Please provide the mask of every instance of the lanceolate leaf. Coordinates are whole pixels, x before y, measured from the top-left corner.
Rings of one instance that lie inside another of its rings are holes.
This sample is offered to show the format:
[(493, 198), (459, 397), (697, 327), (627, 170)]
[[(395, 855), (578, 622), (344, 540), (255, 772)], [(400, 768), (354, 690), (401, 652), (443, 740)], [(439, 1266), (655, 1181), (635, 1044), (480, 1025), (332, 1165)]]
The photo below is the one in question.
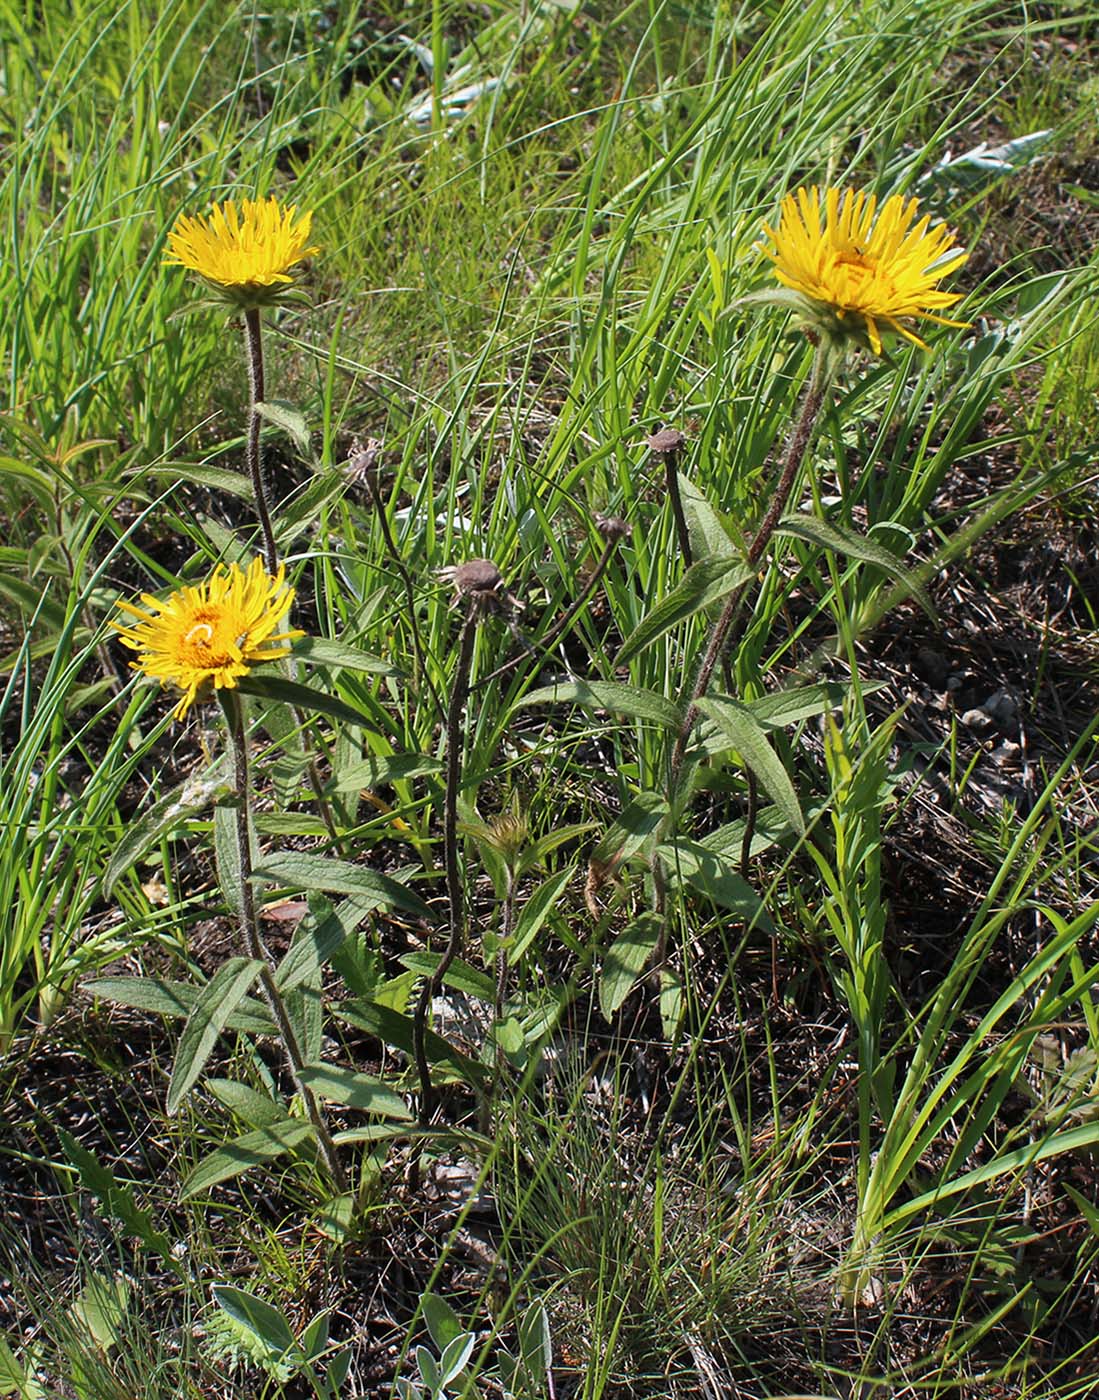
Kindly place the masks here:
[[(459, 992), (491, 1003), (495, 997), (495, 986), (491, 976), (456, 957), (443, 977), (444, 984)], [(402, 956), (400, 962), (418, 976), (431, 977), (442, 960), (443, 954), (430, 952), (412, 952)]]
[(700, 712), (718, 724), (741, 755), (744, 762), (756, 776), (796, 832), (804, 835), (805, 823), (794, 787), (783, 764), (768, 742), (763, 730), (748, 710), (737, 701), (702, 698), (696, 703)]
[(304, 1066), (300, 1073), (303, 1082), (319, 1096), (358, 1109), (391, 1118), (410, 1119), (412, 1115), (403, 1099), (379, 1079), (348, 1068), (321, 1064)]
[(256, 1166), (262, 1165), (285, 1155), (307, 1142), (312, 1137), (312, 1126), (305, 1121), (284, 1119), (244, 1134), (199, 1162), (182, 1184), (181, 1197), (186, 1199), (209, 1190), (215, 1185), (238, 1176)]
[(317, 637), (307, 637), (295, 643), (293, 650), (294, 661), (302, 661), (308, 664), (347, 669), (366, 673), (390, 676), (398, 673), (397, 669), (379, 657), (348, 644)]
[[(87, 991), (117, 1004), (179, 1018), (188, 1018), (203, 990), (201, 986), (168, 979), (133, 977), (92, 978), (82, 984)], [(263, 1005), (253, 998), (245, 997), (240, 1000), (226, 1023), (226, 1028), (248, 1034), (268, 1035), (275, 1033), (275, 1027)]]
[(654, 692), (613, 682), (588, 682), (576, 681), (543, 688), (528, 693), (517, 702), (516, 708), (549, 703), (563, 704), (572, 703), (588, 709), (606, 710), (673, 729), (678, 728), (681, 721), (679, 709), (665, 697)]
[(720, 601), (753, 576), (754, 570), (740, 560), (720, 557), (701, 560), (689, 568), (677, 586), (652, 608), (623, 644), (615, 659), (615, 667), (622, 666), (663, 634), (696, 613)]
[(820, 547), (876, 566), (905, 585), (909, 592), (934, 622), (936, 618), (930, 601), (915, 574), (907, 568), (897, 556), (876, 542), (856, 532), (811, 515), (786, 516), (780, 521), (775, 533), (803, 539)]
[(353, 725), (362, 726), (370, 725), (369, 718), (331, 692), (290, 680), (283, 676), (259, 672), (253, 672), (238, 681), (238, 688), (243, 693), (292, 705), (308, 713), (321, 713)]
[[(386, 1044), (410, 1055), (414, 1052), (415, 1039), (412, 1019), (388, 1007), (372, 1002), (357, 1000), (334, 1004), (330, 1007), (331, 1013), (354, 1026), (375, 1035)], [(463, 1055), (435, 1032), (428, 1030), (425, 1039), (425, 1050), (430, 1063), (448, 1070), (457, 1078), (482, 1087), (492, 1076), (487, 1067)]]
[(222, 756), (200, 773), (196, 774), (162, 797), (148, 809), (128, 821), (124, 833), (115, 848), (103, 879), (104, 896), (109, 898), (116, 881), (127, 870), (153, 845), (183, 822), (200, 814), (218, 797), (229, 790), (230, 781), (227, 760)]
[(590, 855), (591, 863), (605, 867), (614, 867), (641, 851), (652, 838), (668, 811), (667, 802), (659, 793), (645, 792), (640, 794), (625, 807), (615, 822), (606, 830)]
[[(740, 702), (762, 728), (781, 728), (816, 716), (842, 705), (848, 687), (836, 682), (824, 682), (792, 689), (768, 693), (753, 700)], [(861, 688), (865, 695), (880, 687), (878, 684), (864, 683)], [(736, 702), (734, 697), (719, 696), (715, 698)]]
[(662, 924), (661, 916), (650, 912), (640, 915), (629, 924), (607, 951), (603, 963), (599, 989), (600, 1007), (606, 1020), (610, 1020), (629, 994), (657, 944)]
[(198, 1079), (219, 1037), (234, 1009), (254, 984), (263, 966), (260, 960), (235, 957), (227, 960), (199, 994), (182, 1032), (167, 1096), (167, 1112), (174, 1113)]
[(278, 1310), (250, 1292), (230, 1285), (219, 1284), (213, 1286), (212, 1291), (215, 1300), (222, 1309), (253, 1334), (267, 1347), (272, 1359), (278, 1359), (295, 1348), (295, 1340), (287, 1322)]
[(720, 513), (694, 484), (687, 477), (680, 473), (678, 477), (681, 496), (688, 522), (691, 541), (696, 557), (700, 559), (723, 559), (731, 561), (741, 557), (741, 553)]
[(428, 755), (411, 753), (376, 756), (337, 771), (334, 782), (335, 790), (342, 792), (370, 789), (441, 772), (444, 766), (441, 761)]
[(398, 880), (365, 867), (316, 853), (288, 851), (266, 855), (263, 865), (255, 870), (253, 878), (304, 889), (366, 897), (375, 901), (374, 907), (397, 908), (422, 919), (430, 919), (430, 912), (427, 906), (417, 895)]
[(660, 846), (657, 850), (669, 873), (678, 877), (719, 906), (733, 910), (754, 927), (770, 930), (772, 926), (760, 896), (738, 873), (734, 861), (740, 858), (721, 855), (700, 843), (679, 837), (674, 843)]
[(510, 945), (506, 950), (508, 963), (514, 967), (520, 962), (551, 912), (574, 874), (575, 866), (570, 864), (547, 879), (534, 891), (526, 902), (515, 924)]
[(243, 472), (201, 464), (177, 462), (146, 468), (146, 473), (152, 477), (198, 484), (245, 499), (251, 499), (253, 492), (251, 478)]
[(309, 913), (299, 924), (290, 947), (276, 971), (275, 980), (280, 990), (286, 992), (309, 980), (337, 951), (374, 905), (371, 900), (360, 897), (346, 900), (335, 910), (327, 901), (315, 895), (309, 902)]

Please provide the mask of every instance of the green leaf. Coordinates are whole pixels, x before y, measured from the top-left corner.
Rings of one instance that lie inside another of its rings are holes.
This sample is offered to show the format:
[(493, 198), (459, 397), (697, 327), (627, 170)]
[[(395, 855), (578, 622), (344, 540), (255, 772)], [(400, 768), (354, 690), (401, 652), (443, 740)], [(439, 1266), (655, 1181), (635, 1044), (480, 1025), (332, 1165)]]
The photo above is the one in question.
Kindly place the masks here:
[(254, 671), (238, 680), (237, 687), (242, 693), (286, 704), (308, 712), (321, 713), (356, 726), (371, 726), (369, 717), (354, 708), (337, 695), (291, 680), (284, 676)]
[(180, 1195), (185, 1200), (207, 1191), (214, 1186), (281, 1157), (301, 1146), (312, 1137), (313, 1129), (306, 1121), (284, 1119), (246, 1133), (206, 1157), (198, 1163), (182, 1184)]
[(678, 479), (694, 555), (698, 560), (723, 558), (731, 561), (742, 557), (742, 553), (722, 515), (696, 486), (680, 472)]
[(194, 775), (162, 797), (149, 808), (127, 821), (123, 834), (115, 847), (103, 878), (103, 897), (109, 898), (116, 882), (150, 847), (183, 822), (198, 815), (229, 788), (229, 772), (227, 760), (223, 755), (202, 772)]
[(876, 542), (858, 533), (812, 515), (799, 515), (783, 517), (776, 528), (775, 534), (803, 539), (824, 549), (874, 565), (903, 584), (934, 623), (938, 621), (930, 601), (915, 574), (907, 568), (897, 556)]
[(781, 761), (767, 740), (764, 731), (749, 711), (739, 702), (729, 699), (719, 700), (712, 698), (699, 698), (696, 704), (700, 712), (715, 722), (728, 737), (732, 746), (738, 750), (745, 764), (757, 777), (785, 818), (799, 835), (804, 834), (806, 828), (798, 799), (789, 775)]
[(683, 982), (681, 975), (672, 969), (665, 967), (660, 972), (659, 1010), (664, 1038), (673, 1045), (678, 1041), (679, 1033), (686, 1007)]
[(608, 950), (604, 958), (599, 987), (600, 1009), (609, 1022), (626, 999), (657, 944), (663, 923), (662, 917), (650, 911), (637, 916), (621, 933)]
[(4, 572), (0, 572), (0, 594), (16, 604), (26, 616), (34, 617), (53, 629), (62, 630), (66, 622), (65, 608), (49, 596), (48, 589)]
[(453, 1341), (464, 1335), (466, 1330), (455, 1311), (438, 1295), (426, 1292), (421, 1298), (421, 1306), (428, 1331), (435, 1346), (440, 1352)]
[(403, 753), (373, 757), (351, 765), (336, 773), (333, 785), (336, 792), (372, 790), (425, 775), (433, 775), (443, 771), (444, 764), (439, 760), (428, 755), (412, 753)]
[(119, 1345), (123, 1339), (121, 1329), (129, 1305), (130, 1285), (122, 1276), (113, 1277), (92, 1273), (82, 1292), (69, 1311), (74, 1322), (81, 1327), (97, 1349), (105, 1353)]
[(204, 464), (176, 463), (158, 465), (145, 469), (140, 475), (198, 484), (216, 490), (222, 491), (242, 499), (251, 500), (253, 493), (251, 478), (245, 473)]
[(293, 649), (293, 660), (313, 665), (347, 669), (359, 672), (389, 676), (402, 674), (397, 668), (371, 653), (341, 642), (310, 636), (295, 642)]
[[(175, 1017), (186, 1018), (190, 1015), (203, 987), (167, 979), (131, 977), (89, 979), (82, 984), (86, 990), (116, 1004)], [(276, 1029), (266, 1009), (260, 1002), (246, 997), (241, 1000), (226, 1024), (226, 1028), (248, 1034), (273, 1035)]]
[(293, 441), (303, 457), (308, 458), (310, 454), (310, 432), (305, 415), (292, 404), (283, 400), (266, 400), (253, 403), (254, 411), (267, 422), (287, 434)]
[(338, 951), (345, 941), (375, 905), (368, 899), (354, 898), (344, 901), (336, 910), (323, 898), (310, 899), (309, 913), (299, 924), (290, 947), (275, 973), (276, 984), (283, 993), (310, 979)]
[(576, 681), (563, 683), (531, 691), (519, 699), (514, 708), (550, 703), (557, 704), (576, 704), (584, 708), (609, 711), (672, 729), (679, 728), (682, 717), (678, 708), (665, 697), (654, 692), (613, 682), (590, 682)]
[(441, 1387), (455, 1384), (467, 1364), (476, 1344), (477, 1338), (475, 1333), (467, 1333), (452, 1340), (441, 1353), (439, 1364)]
[(216, 1284), (211, 1289), (215, 1301), (227, 1314), (258, 1338), (268, 1351), (272, 1360), (279, 1359), (296, 1347), (295, 1339), (288, 1324), (279, 1310), (250, 1292), (230, 1285)]
[(753, 577), (755, 571), (741, 560), (720, 557), (701, 560), (691, 566), (675, 588), (650, 610), (622, 645), (614, 661), (615, 668), (625, 664), (667, 631), (697, 613), (718, 602)]
[(155, 1228), (151, 1214), (137, 1205), (132, 1188), (119, 1183), (112, 1170), (103, 1164), (64, 1130), (59, 1128), (58, 1133), (66, 1158), (78, 1172), (82, 1186), (98, 1199), (106, 1215), (120, 1220), (127, 1234), (140, 1240), (143, 1245), (157, 1254), (174, 1269), (178, 1269), (178, 1263), (172, 1254), (171, 1242), (167, 1236)]
[[(485, 973), (459, 958), (455, 958), (444, 975), (443, 983), (454, 990), (491, 1003), (495, 998), (495, 986), (493, 980)], [(443, 958), (444, 954), (429, 952), (411, 952), (400, 957), (401, 964), (421, 977), (432, 977)]]
[(431, 920), (430, 909), (416, 894), (399, 881), (363, 866), (325, 856), (318, 853), (287, 851), (269, 854), (261, 866), (255, 870), (253, 878), (304, 889), (358, 896), (374, 901), (370, 907), (397, 908), (425, 920)]
[[(218, 885), (228, 908), (239, 916), (243, 913), (243, 884), (237, 830), (237, 806), (220, 803), (215, 807), (213, 827), (215, 864), (218, 877)], [(254, 865), (257, 853), (252, 830), (250, 824), (248, 840), (252, 848), (252, 860)]]
[(1080, 1211), (1082, 1216), (1095, 1236), (1099, 1239), (1099, 1209), (1068, 1182), (1063, 1182), (1062, 1186)]
[[(769, 930), (773, 927), (762, 900), (754, 888), (742, 878), (732, 861), (701, 844), (685, 838), (677, 838), (675, 842), (658, 847), (657, 852), (668, 870), (720, 906), (734, 911), (753, 927)], [(735, 858), (739, 862), (739, 849)]]
[(320, 1097), (344, 1104), (349, 1107), (386, 1117), (408, 1120), (413, 1116), (402, 1098), (379, 1079), (345, 1067), (315, 1064), (304, 1066), (300, 1072), (301, 1081)]
[(520, 962), (556, 904), (575, 872), (575, 865), (570, 864), (551, 876), (534, 890), (524, 906), (515, 924), (510, 943), (506, 950), (509, 965), (515, 966)]
[(249, 1128), (260, 1129), (287, 1120), (286, 1108), (267, 1094), (237, 1081), (221, 1078), (208, 1078), (207, 1087), (220, 1103), (244, 1122)]
[(617, 819), (604, 833), (590, 855), (590, 862), (607, 868), (616, 867), (642, 850), (660, 827), (668, 811), (667, 802), (658, 792), (641, 792), (624, 808)]
[(285, 554), (288, 546), (306, 529), (314, 529), (317, 520), (323, 510), (330, 502), (346, 493), (351, 482), (344, 472), (337, 468), (317, 470), (310, 481), (280, 504), (275, 523), (277, 537)]
[[(370, 1002), (356, 1000), (333, 1004), (330, 1008), (332, 1014), (358, 1028), (378, 1037), (384, 1043), (409, 1055), (414, 1054), (414, 1031), (412, 1018), (389, 1007)], [(429, 1063), (442, 1066), (460, 1080), (483, 1088), (491, 1079), (491, 1072), (487, 1067), (463, 1055), (434, 1031), (427, 1029), (425, 1036), (425, 1050)]]
[[(817, 684), (769, 693), (750, 701), (738, 701), (736, 697), (719, 695), (714, 698), (742, 704), (760, 726), (766, 729), (780, 728), (800, 722), (841, 706), (850, 687), (836, 682), (824, 682)], [(881, 688), (883, 683), (868, 683), (861, 686), (863, 694), (869, 694)]]
[(264, 966), (261, 960), (234, 957), (227, 960), (199, 993), (181, 1035), (167, 1096), (167, 1112), (174, 1113), (198, 1079), (220, 1035), (236, 1006), (252, 987)]
[(22, 1400), (27, 1393), (27, 1380), (26, 1375), (5, 1339), (0, 1335), (0, 1396), (16, 1395)]

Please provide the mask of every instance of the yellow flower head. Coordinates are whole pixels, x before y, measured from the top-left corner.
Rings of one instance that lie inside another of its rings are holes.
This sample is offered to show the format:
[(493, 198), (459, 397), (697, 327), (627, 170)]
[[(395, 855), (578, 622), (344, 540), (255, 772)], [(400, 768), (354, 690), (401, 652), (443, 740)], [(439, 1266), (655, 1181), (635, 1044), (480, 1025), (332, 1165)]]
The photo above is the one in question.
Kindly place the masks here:
[(149, 594), (141, 594), (142, 608), (123, 601), (118, 605), (136, 621), (113, 621), (123, 643), (139, 654), (130, 666), (165, 685), (174, 685), (184, 692), (173, 714), (181, 720), (197, 698), (208, 698), (211, 689), (231, 688), (257, 664), (288, 655), (290, 642), (305, 634), (299, 630), (276, 631), (288, 613), (295, 593), (285, 582), (283, 566), (273, 578), (266, 572), (263, 560), (256, 557), (245, 571), (236, 564), (218, 568), (205, 583), (180, 589), (162, 601)]
[(807, 322), (835, 339), (853, 335), (867, 342), (876, 355), (882, 353), (881, 327), (888, 327), (912, 343), (927, 348), (906, 322), (919, 316), (949, 326), (966, 326), (935, 313), (958, 302), (960, 296), (938, 290), (939, 281), (965, 263), (967, 252), (954, 244), (952, 231), (941, 223), (931, 227), (930, 215), (915, 221), (919, 201), (892, 194), (881, 206), (871, 193), (805, 187), (783, 198), (777, 230), (764, 226), (773, 247), (760, 246), (772, 261), (775, 278), (804, 302)]
[(251, 306), (270, 299), (293, 282), (289, 269), (321, 250), (308, 244), (313, 214), (309, 210), (299, 217), (296, 204), (283, 209), (273, 195), (268, 200), (229, 200), (214, 205), (211, 213), (204, 217), (180, 216), (169, 233), (165, 262), (190, 269), (235, 301)]

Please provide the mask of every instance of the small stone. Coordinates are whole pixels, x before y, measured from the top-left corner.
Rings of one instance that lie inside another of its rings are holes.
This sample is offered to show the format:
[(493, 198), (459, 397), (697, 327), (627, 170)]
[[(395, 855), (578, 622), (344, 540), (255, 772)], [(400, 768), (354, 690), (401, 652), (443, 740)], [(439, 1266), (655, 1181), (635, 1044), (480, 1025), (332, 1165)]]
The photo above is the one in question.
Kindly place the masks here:
[(974, 708), (964, 712), (961, 717), (961, 722), (969, 728), (980, 734), (988, 732), (994, 726), (994, 719), (982, 708)]
[(999, 688), (983, 702), (981, 707), (994, 721), (1002, 724), (1009, 723), (1017, 716), (1017, 704), (1015, 699), (1007, 689)]
[(945, 657), (939, 652), (929, 647), (922, 647), (917, 650), (914, 665), (915, 672), (930, 685), (940, 690), (947, 682), (949, 671), (949, 665)]

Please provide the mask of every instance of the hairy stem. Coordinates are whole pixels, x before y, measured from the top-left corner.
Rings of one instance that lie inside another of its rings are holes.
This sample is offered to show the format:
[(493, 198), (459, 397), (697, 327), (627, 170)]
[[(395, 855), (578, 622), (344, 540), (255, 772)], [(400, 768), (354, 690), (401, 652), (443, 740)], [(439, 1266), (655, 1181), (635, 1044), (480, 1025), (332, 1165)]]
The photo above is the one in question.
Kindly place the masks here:
[(444, 856), (450, 923), (448, 941), (442, 957), (433, 974), (424, 981), (414, 1018), (414, 1052), (421, 1089), (420, 1120), (425, 1125), (430, 1123), (434, 1106), (434, 1093), (426, 1051), (426, 1021), (432, 1001), (443, 984), (446, 973), (462, 949), (465, 922), (464, 901), (457, 832), (462, 752), (462, 715), (469, 692), (469, 682), (480, 604), (470, 599), (460, 637), (458, 661), (447, 712), (446, 727), (446, 761), (444, 815)]
[[(279, 560), (262, 466), (260, 434), (261, 420), (255, 406), (265, 398), (265, 378), (261, 314), (259, 308), (248, 308), (244, 313), (248, 354), (250, 409), (246, 454), (246, 460), (252, 483), (255, 506), (263, 537), (265, 566), (269, 575), (274, 576), (278, 572)], [(308, 721), (299, 707), (292, 705), (290, 710), (301, 733), (308, 758), (308, 775), (321, 817), (331, 838), (339, 849), (340, 841), (331, 809), (323, 790), (323, 784), (314, 753), (310, 747)], [(292, 661), (287, 661), (289, 678), (294, 679)]]
[[(829, 381), (827, 352), (822, 346), (817, 350), (770, 504), (748, 548), (747, 561), (753, 568), (760, 562), (786, 506), (799, 471), (811, 443), (814, 430), (824, 403)], [(668, 790), (672, 813), (677, 801), (688, 743), (698, 716), (697, 701), (705, 695), (718, 663), (724, 661), (732, 627), (738, 616), (748, 585), (746, 581), (730, 595), (710, 634), (670, 759)], [(662, 862), (654, 857), (652, 869), (655, 912), (663, 916), (666, 902), (666, 881)], [(665, 956), (666, 926), (662, 929), (654, 955), (654, 966), (659, 967)]]
[(277, 1029), (291, 1080), (311, 1122), (332, 1184), (338, 1193), (347, 1192), (348, 1183), (337, 1149), (314, 1095), (301, 1079), (304, 1057), (272, 970), (272, 961), (261, 936), (252, 880), (251, 839), (251, 794), (248, 743), (241, 700), (235, 690), (223, 689), (219, 693), (228, 725), (233, 756), (236, 797), (236, 842), (240, 876), (240, 903), (239, 926), (242, 945), (247, 956), (261, 963), (260, 982), (261, 993)]
[[(760, 562), (786, 506), (799, 471), (807, 452), (824, 402), (828, 381), (825, 352), (818, 349), (789, 441), (778, 481), (767, 510), (749, 546), (746, 562), (754, 568)], [(673, 802), (678, 789), (687, 747), (698, 713), (696, 702), (706, 694), (715, 669), (725, 650), (733, 623), (737, 616), (747, 587), (745, 582), (730, 595), (711, 632), (672, 754), (669, 778), (669, 789)]]
[(275, 575), (278, 568), (278, 557), (265, 481), (262, 469), (260, 434), (261, 418), (256, 405), (265, 400), (265, 380), (260, 309), (251, 306), (244, 312), (248, 357), (250, 408), (246, 450), (246, 462), (252, 483), (255, 508), (263, 536), (265, 561), (268, 574)]

